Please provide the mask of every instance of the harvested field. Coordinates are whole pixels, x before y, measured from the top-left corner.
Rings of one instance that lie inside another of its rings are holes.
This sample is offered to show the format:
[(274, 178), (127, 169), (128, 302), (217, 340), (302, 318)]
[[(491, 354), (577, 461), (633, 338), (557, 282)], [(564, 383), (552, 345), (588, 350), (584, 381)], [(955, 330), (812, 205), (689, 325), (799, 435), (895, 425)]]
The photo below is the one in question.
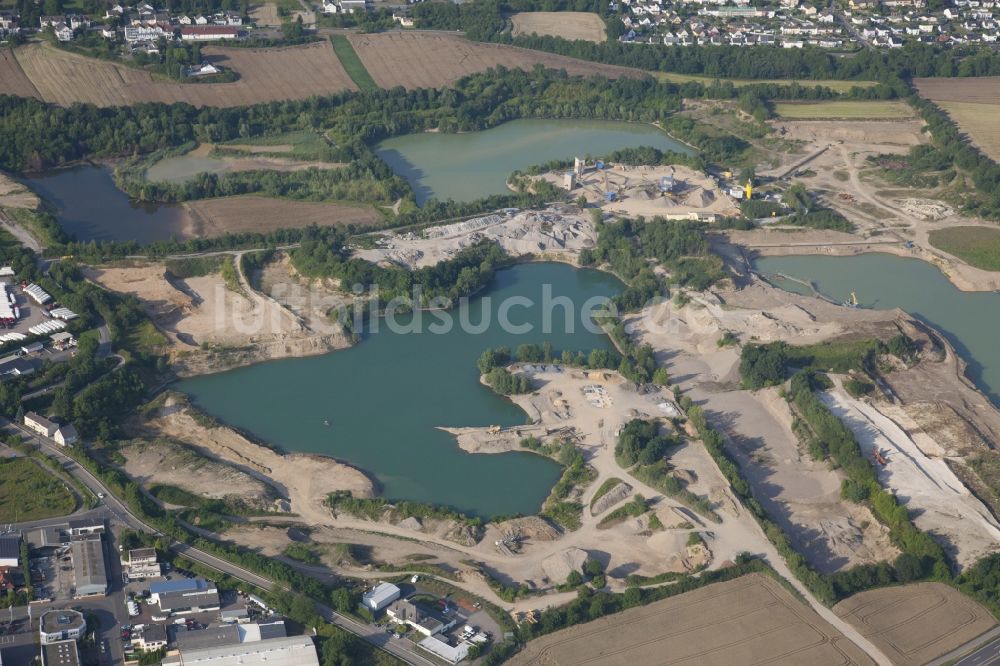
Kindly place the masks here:
[(775, 111), (781, 118), (805, 120), (816, 119), (872, 119), (879, 120), (900, 119), (913, 117), (913, 110), (903, 102), (893, 101), (825, 101), (816, 103), (780, 102), (775, 104)]
[(349, 38), (362, 62), (377, 84), (384, 88), (400, 86), (410, 89), (430, 87), (437, 88), (449, 85), (464, 76), (498, 66), (529, 70), (539, 63), (547, 68), (564, 69), (571, 75), (584, 76), (598, 74), (613, 78), (624, 76), (644, 76), (643, 72), (635, 69), (595, 63), (511, 46), (473, 42), (455, 35), (413, 32), (389, 32), (374, 34), (351, 34)]
[(854, 626), (888, 656), (898, 666), (916, 666), (924, 664), (974, 639), (995, 626), (996, 622), (987, 610), (955, 589), (941, 583), (918, 583), (861, 592), (839, 603), (833, 609), (836, 614)]
[(590, 664), (679, 664), (722, 665), (759, 663), (803, 664), (872, 664), (871, 660), (812, 610), (794, 598), (774, 580), (761, 574), (752, 574), (734, 580), (710, 585), (694, 591), (566, 629), (533, 641), (508, 663), (516, 666)]
[(347, 225), (370, 226), (383, 220), (373, 208), (329, 203), (294, 201), (253, 196), (238, 196), (195, 201), (185, 204), (190, 216), (191, 228), (184, 231), (187, 237), (215, 237), (226, 233), (263, 232), (286, 228), (299, 228), (315, 224), (321, 226)]
[(1000, 104), (1000, 76), (992, 77), (933, 78), (914, 78), (913, 82), (921, 96), (936, 102), (946, 101), (961, 102), (970, 102), (988, 104)]
[(937, 103), (970, 139), (973, 144), (979, 148), (995, 161), (1000, 161), (1000, 125), (997, 121), (1000, 116), (1000, 103), (992, 104), (968, 102), (955, 102), (947, 101)]
[(278, 8), (276, 4), (272, 2), (269, 2), (257, 5), (254, 5), (249, 12), (249, 16), (258, 27), (280, 27), (281, 23), (281, 19), (278, 13)]
[(258, 49), (203, 47), (204, 60), (230, 68), (241, 74), (237, 82), (214, 84), (187, 84), (156, 80), (149, 72), (58, 50), (44, 44), (31, 44), (16, 50), (17, 61), (44, 100), (62, 105), (83, 102), (103, 106), (127, 105), (143, 102), (186, 102), (196, 106), (239, 106), (262, 102), (290, 99), (298, 99), (356, 89), (328, 42), (283, 48)]
[(4, 48), (0, 52), (0, 89), (4, 94), (8, 94), (25, 97), (32, 97), (41, 98), (40, 94), (30, 80), (25, 74), (12, 49)]
[(522, 12), (511, 15), (511, 20), (513, 27), (512, 36), (529, 34), (546, 35), (563, 38), (569, 40), (582, 40), (594, 42), (601, 42), (606, 41), (606, 26), (598, 15), (590, 12)]

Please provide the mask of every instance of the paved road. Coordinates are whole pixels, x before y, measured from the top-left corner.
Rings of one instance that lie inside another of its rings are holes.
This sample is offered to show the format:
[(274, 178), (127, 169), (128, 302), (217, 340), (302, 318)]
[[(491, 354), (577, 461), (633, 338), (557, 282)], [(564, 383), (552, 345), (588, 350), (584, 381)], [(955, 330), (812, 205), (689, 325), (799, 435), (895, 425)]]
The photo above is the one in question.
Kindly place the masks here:
[(1000, 637), (992, 642), (976, 651), (976, 652), (955, 662), (954, 666), (986, 666), (1000, 664)]
[(1000, 664), (1000, 625), (953, 650), (930, 662), (925, 666), (943, 666), (947, 664), (953, 666), (984, 666)]
[[(104, 510), (121, 524), (136, 530), (159, 536), (163, 534), (137, 517), (118, 498), (114, 497), (97, 477), (70, 458), (55, 444), (37, 436), (23, 427), (0, 417), (0, 427), (14, 428), (28, 439), (38, 442), (44, 452), (60, 460), (66, 470), (89, 488), (96, 494), (105, 493)], [(324, 619), (382, 649), (405, 662), (417, 666), (436, 666), (436, 664), (416, 652), (417, 648), (410, 640), (395, 640), (376, 627), (359, 623), (348, 617), (338, 614), (329, 606), (320, 605), (319, 610)], [(265, 590), (275, 589), (275, 582), (211, 554), (181, 542), (175, 541), (170, 544), (171, 549), (189, 559)], [(117, 555), (110, 559), (112, 585), (121, 588), (121, 573)], [(108, 636), (115, 654), (120, 655), (120, 637), (115, 629), (111, 629), (112, 636)], [(115, 612), (121, 614), (125, 613), (123, 593), (120, 600), (112, 603)], [(128, 622), (124, 617), (119, 621)]]

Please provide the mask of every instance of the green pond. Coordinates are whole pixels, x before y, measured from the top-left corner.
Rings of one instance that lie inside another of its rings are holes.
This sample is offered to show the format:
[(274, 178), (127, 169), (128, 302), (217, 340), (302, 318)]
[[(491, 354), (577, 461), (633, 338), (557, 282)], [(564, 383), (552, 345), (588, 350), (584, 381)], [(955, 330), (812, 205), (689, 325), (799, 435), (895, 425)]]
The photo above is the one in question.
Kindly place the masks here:
[[(357, 346), (318, 357), (273, 361), (223, 373), (185, 380), (177, 386), (207, 412), (287, 451), (325, 454), (360, 467), (378, 480), (384, 497), (441, 503), (481, 516), (537, 512), (562, 470), (556, 463), (535, 454), (520, 452), (492, 455), (464, 453), (450, 434), (436, 429), (441, 426), (517, 425), (527, 423), (527, 415), (511, 402), (479, 384), (476, 362), (483, 349), (504, 345), (514, 349), (518, 344), (551, 342), (554, 349), (586, 350), (611, 347), (608, 337), (583, 327), (594, 307), (585, 303), (594, 296), (613, 297), (622, 287), (615, 277), (556, 263), (524, 264), (498, 271), (490, 288), (468, 303), (465, 320), (483, 330), (473, 331), (459, 325), (458, 310), (447, 312), (456, 322), (449, 333), (428, 330), (442, 313), (422, 312), (422, 332), (392, 332), (384, 321)], [(570, 298), (578, 314), (571, 316), (564, 307), (543, 308), (546, 296)], [(510, 323), (531, 325), (531, 332), (506, 332), (498, 324), (500, 312), (506, 309)], [(511, 298), (531, 299), (535, 305), (525, 307)], [(545, 327), (545, 310), (552, 310), (551, 325)], [(400, 325), (410, 320), (399, 316)]]
[[(942, 332), (968, 364), (968, 375), (994, 403), (1000, 405), (1000, 347), (997, 343), (997, 333), (1000, 329), (1000, 292), (964, 292), (956, 288), (938, 269), (924, 261), (885, 254), (865, 254), (848, 257), (809, 256), (763, 257), (756, 260), (755, 267), (764, 273), (780, 273), (812, 283), (817, 291), (839, 302), (846, 301), (852, 291), (856, 292), (861, 306), (882, 309), (900, 308)], [(775, 285), (800, 293), (808, 292), (797, 283), (778, 280)]]
[(484, 131), (457, 134), (423, 133), (389, 138), (376, 145), (376, 153), (413, 187), (418, 205), (423, 205), (428, 199), (470, 201), (487, 196), (510, 193), (505, 184), (511, 172), (552, 161), (587, 156), (602, 156), (619, 149), (647, 146), (692, 155), (693, 150), (651, 125), (613, 121), (557, 120), (524, 119), (511, 121)]
[(231, 164), (225, 160), (199, 155), (184, 154), (162, 159), (150, 166), (145, 173), (146, 180), (153, 182), (159, 182), (182, 183), (201, 173), (219, 174), (227, 171), (231, 168)]

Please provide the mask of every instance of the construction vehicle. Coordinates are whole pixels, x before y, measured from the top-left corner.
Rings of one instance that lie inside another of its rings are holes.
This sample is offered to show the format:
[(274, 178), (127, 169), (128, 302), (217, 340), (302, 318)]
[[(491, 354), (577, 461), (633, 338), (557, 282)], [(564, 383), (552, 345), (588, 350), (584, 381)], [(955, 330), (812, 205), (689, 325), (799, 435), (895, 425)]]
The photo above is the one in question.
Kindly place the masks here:
[(884, 466), (887, 464), (887, 460), (882, 456), (881, 452), (877, 446), (872, 446), (872, 454), (875, 461), (880, 465)]
[(850, 294), (849, 298), (845, 305), (849, 307), (855, 308), (859, 307), (859, 303), (856, 294), (853, 290)]
[(500, 425), (491, 425), (488, 429), (488, 434), (498, 434), (500, 433), (502, 429)]
[(744, 187), (745, 194), (745, 198), (748, 200), (752, 198), (752, 194), (753, 190), (752, 181), (748, 180)]

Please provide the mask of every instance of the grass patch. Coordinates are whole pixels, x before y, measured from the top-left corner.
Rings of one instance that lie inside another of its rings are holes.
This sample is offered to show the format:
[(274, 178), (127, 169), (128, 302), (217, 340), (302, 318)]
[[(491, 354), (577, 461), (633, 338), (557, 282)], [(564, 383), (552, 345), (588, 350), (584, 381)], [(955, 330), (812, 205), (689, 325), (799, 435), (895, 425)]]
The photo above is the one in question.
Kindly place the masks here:
[(28, 458), (0, 459), (0, 522), (9, 523), (32, 521), (71, 514), (76, 506), (75, 499), (64, 483), (53, 477)]
[(662, 81), (667, 81), (680, 84), (691, 82), (697, 82), (706, 85), (710, 85), (717, 81), (724, 83), (732, 83), (736, 88), (754, 85), (789, 85), (796, 83), (805, 88), (812, 88), (816, 86), (824, 87), (839, 93), (848, 93), (855, 87), (866, 89), (876, 86), (878, 82), (870, 81), (816, 80), (803, 80), (799, 81), (783, 79), (731, 79), (666, 72), (651, 72), (652, 76)]
[(598, 500), (624, 481), (616, 477), (612, 477), (605, 480), (594, 495), (590, 503), (591, 511)]
[(850, 120), (867, 119), (898, 119), (911, 118), (914, 114), (911, 108), (903, 102), (895, 101), (826, 101), (813, 103), (791, 102), (779, 102), (775, 104), (775, 111), (781, 118), (790, 119), (846, 119)]
[(164, 264), (168, 272), (175, 277), (182, 279), (207, 276), (213, 274), (219, 270), (226, 257), (219, 255), (213, 256), (193, 257), (170, 260)]
[(289, 543), (283, 550), (283, 555), (291, 559), (308, 564), (317, 565), (321, 563), (320, 555), (314, 549), (303, 543)]
[(597, 525), (597, 529), (607, 529), (623, 522), (630, 517), (637, 517), (643, 515), (648, 509), (646, 501), (641, 495), (635, 494), (632, 500), (616, 509), (605, 516)]
[(1000, 230), (986, 227), (953, 227), (931, 231), (929, 235), (929, 241), (934, 247), (953, 255), (972, 266), (989, 271), (1000, 271)]
[(228, 142), (216, 144), (214, 152), (222, 155), (247, 154), (270, 155), (308, 160), (337, 161), (331, 144), (321, 133), (311, 130), (297, 130), (272, 135), (242, 139), (236, 139)]
[(152, 322), (147, 319), (143, 319), (142, 321), (133, 327), (128, 334), (129, 343), (128, 345), (129, 349), (146, 351), (153, 353), (168, 343), (168, 339), (158, 330)]
[(335, 53), (346, 71), (354, 83), (362, 90), (378, 89), (378, 87), (360, 59), (345, 35), (332, 35), (330, 39)]

